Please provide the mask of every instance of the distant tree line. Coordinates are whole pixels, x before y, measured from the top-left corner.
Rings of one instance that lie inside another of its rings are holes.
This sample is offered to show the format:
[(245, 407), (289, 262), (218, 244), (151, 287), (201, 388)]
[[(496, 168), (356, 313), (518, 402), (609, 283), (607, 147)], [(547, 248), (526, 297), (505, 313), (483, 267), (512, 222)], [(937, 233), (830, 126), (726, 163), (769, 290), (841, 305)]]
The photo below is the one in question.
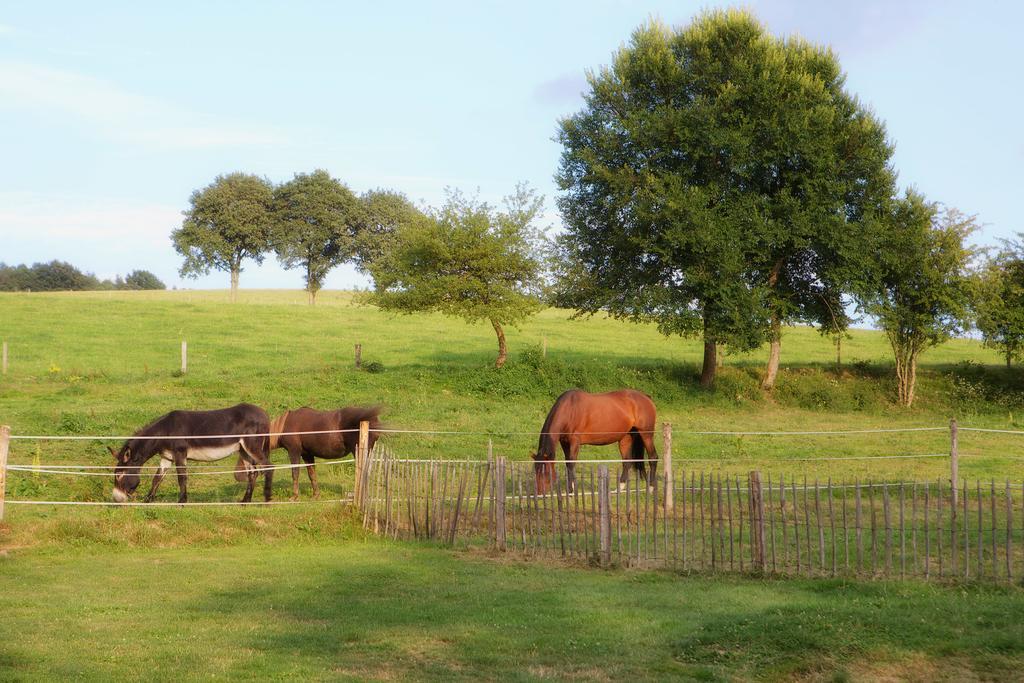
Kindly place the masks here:
[(47, 263), (36, 263), (30, 266), (25, 265), (9, 266), (0, 262), (0, 291), (70, 291), (93, 290), (159, 290), (166, 289), (165, 284), (151, 272), (144, 270), (134, 270), (123, 278), (118, 275), (114, 280), (106, 279), (101, 280), (91, 273), (84, 273), (69, 263), (55, 260)]
[(525, 186), (518, 187), (501, 209), (452, 191), (442, 207), (416, 207), (402, 194), (379, 189), (359, 196), (321, 169), (276, 185), (264, 178), (240, 173), (221, 176), (193, 195), (182, 225), (171, 237), (185, 259), (181, 274), (194, 276), (215, 269), (230, 273), (234, 300), (243, 261), (275, 253), (283, 266), (302, 270), (311, 305), (329, 270), (347, 261), (375, 280), (367, 301), (395, 312), (431, 311), (492, 324), (498, 339), (498, 367), (507, 357), (504, 329), (552, 303), (575, 311), (655, 324), (663, 334), (699, 338), (705, 346), (700, 384), (713, 386), (721, 353), (769, 348), (761, 387), (772, 390), (780, 367), (784, 325), (811, 324), (839, 346), (857, 316), (870, 316), (893, 347), (899, 403), (912, 406), (920, 354), (973, 326), (1011, 362), (1024, 356), (1024, 242), (1006, 242), (995, 256), (967, 245), (977, 219), (928, 199), (912, 188), (900, 191), (884, 124), (846, 88), (845, 75), (834, 52), (799, 38), (775, 37), (747, 10), (703, 11), (689, 26), (674, 29), (653, 21), (637, 29), (608, 65), (589, 74), (584, 109), (559, 122), (558, 204), (566, 228), (551, 244), (536, 226), (543, 200)]

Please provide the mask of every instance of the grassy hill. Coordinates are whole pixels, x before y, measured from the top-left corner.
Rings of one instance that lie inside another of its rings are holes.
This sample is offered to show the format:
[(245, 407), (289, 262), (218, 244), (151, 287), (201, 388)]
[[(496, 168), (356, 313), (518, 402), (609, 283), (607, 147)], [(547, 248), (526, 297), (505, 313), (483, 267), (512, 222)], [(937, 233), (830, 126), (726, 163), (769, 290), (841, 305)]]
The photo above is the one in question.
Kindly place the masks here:
[[(1020, 588), (685, 576), (653, 572), (595, 571), (367, 538), (337, 504), (265, 508), (57, 508), (10, 505), (0, 529), (0, 634), (0, 679), (302, 677), (312, 679), (594, 678), (788, 679), (1006, 679), (1024, 665)], [(767, 396), (757, 386), (764, 353), (728, 357), (715, 391), (698, 388), (699, 343), (660, 336), (655, 329), (601, 318), (571, 320), (567, 311), (547, 310), (510, 334), (511, 360), (500, 372), (492, 367), (496, 345), (490, 329), (434, 316), (392, 317), (354, 304), (350, 293), (324, 292), (316, 309), (307, 306), (302, 292), (243, 292), (239, 305), (228, 305), (226, 292), (0, 294), (0, 337), (10, 345), (10, 371), (0, 379), (0, 420), (18, 434), (124, 434), (172, 408), (218, 408), (244, 399), (274, 412), (302, 405), (383, 404), (390, 427), (474, 433), (453, 435), (396, 434), (386, 437), (396, 452), (416, 457), (484, 457), (489, 437), (497, 454), (525, 457), (555, 396), (573, 385), (595, 391), (630, 386), (649, 392), (673, 429), (676, 467), (745, 472), (753, 468), (820, 478), (932, 479), (947, 476), (945, 459), (804, 462), (799, 457), (942, 453), (949, 448), (945, 432), (835, 436), (697, 436), (691, 431), (868, 429), (946, 425), (951, 416), (974, 426), (1020, 429), (1023, 377), (973, 340), (958, 340), (925, 355), (918, 406), (908, 411), (894, 406), (888, 347), (879, 332), (854, 330), (837, 370), (832, 345), (811, 329), (787, 329), (778, 388)], [(963, 433), (964, 476), (1020, 479), (1023, 436)], [(11, 472), (8, 499), (108, 500), (110, 475), (71, 478)], [(11, 463), (110, 464), (104, 442), (14, 441)], [(241, 490), (229, 475), (191, 479), (192, 501), (234, 500)], [(337, 497), (350, 485), (350, 468), (321, 466), (325, 498)], [(364, 363), (380, 362), (383, 372), (358, 371), (352, 366), (354, 344), (362, 343)], [(189, 372), (179, 374), (180, 340), (189, 342)], [(590, 448), (585, 456), (617, 459), (615, 448)], [(289, 476), (278, 473), (275, 495), (286, 498)], [(174, 500), (174, 482), (167, 481), (160, 498)]]
[[(491, 433), (496, 453), (525, 458), (556, 395), (573, 386), (597, 392), (627, 386), (647, 391), (676, 432), (676, 458), (694, 458), (703, 467), (787, 469), (786, 457), (940, 453), (949, 447), (944, 433), (835, 437), (714, 437), (685, 435), (685, 431), (755, 431), (860, 429), (946, 425), (952, 416), (975, 426), (1013, 428), (1024, 426), (1024, 373), (1003, 368), (998, 356), (974, 340), (957, 339), (924, 355), (917, 405), (911, 410), (895, 407), (889, 348), (879, 331), (853, 330), (843, 349), (843, 367), (836, 369), (834, 346), (811, 328), (786, 329), (779, 385), (770, 396), (757, 387), (765, 352), (727, 356), (716, 389), (706, 392), (696, 384), (701, 348), (697, 341), (663, 337), (654, 328), (597, 317), (572, 321), (569, 311), (549, 309), (510, 333), (511, 361), (502, 371), (491, 367), (496, 344), (488, 325), (470, 325), (436, 315), (389, 316), (372, 307), (353, 305), (351, 292), (324, 292), (314, 309), (298, 291), (244, 291), (239, 305), (226, 304), (226, 292), (171, 291), (0, 295), (0, 336), (10, 344), (10, 372), (0, 380), (0, 420), (19, 434), (125, 434), (172, 408), (207, 409), (249, 400), (274, 413), (305, 404), (325, 408), (349, 404), (382, 404), (390, 427)], [(487, 435), (395, 435), (389, 438), (395, 450), (414, 457), (484, 457)], [(1024, 443), (1020, 438), (964, 434), (961, 448), (976, 459), (964, 461), (967, 476), (1002, 476)], [(107, 461), (102, 444), (18, 442), (11, 461), (76, 462)], [(845, 475), (938, 476), (944, 471), (927, 462), (887, 463), (883, 469), (843, 465)], [(362, 343), (364, 363), (379, 362), (383, 372), (357, 371), (353, 365), (354, 344)], [(189, 343), (189, 373), (179, 375), (180, 340)], [(615, 448), (590, 449), (588, 457), (616, 457)], [(834, 472), (823, 464), (813, 474), (827, 476)], [(547, 340), (547, 357), (539, 353), (542, 338)]]

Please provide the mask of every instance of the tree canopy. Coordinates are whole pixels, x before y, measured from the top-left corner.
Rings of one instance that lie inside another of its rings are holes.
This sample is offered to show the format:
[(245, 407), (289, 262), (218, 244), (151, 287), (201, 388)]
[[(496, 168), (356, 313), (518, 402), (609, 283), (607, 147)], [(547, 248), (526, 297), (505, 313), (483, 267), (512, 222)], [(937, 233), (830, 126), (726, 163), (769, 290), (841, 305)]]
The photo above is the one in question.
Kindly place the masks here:
[(315, 298), (328, 272), (338, 265), (353, 258), (356, 250), (356, 236), (362, 209), (358, 199), (347, 187), (323, 170), (317, 170), (308, 174), (296, 174), (292, 180), (282, 184), (274, 190), (272, 211), (274, 226), (271, 242), (280, 262), (286, 269), (302, 268), (310, 303), (315, 303)]
[(706, 346), (703, 383), (713, 380), (716, 343), (749, 350), (767, 339), (774, 343), (764, 385), (772, 386), (782, 322), (807, 321), (842, 330), (847, 324), (841, 293), (857, 287), (873, 222), (892, 193), (891, 151), (882, 124), (844, 88), (844, 77), (834, 53), (798, 38), (774, 38), (749, 12), (732, 10), (705, 12), (686, 28), (674, 31), (654, 21), (638, 29), (609, 66), (590, 74), (585, 109), (561, 122), (558, 138), (564, 147), (557, 179), (562, 193), (558, 200), (567, 228), (561, 240), (561, 300), (584, 312), (607, 311), (614, 316), (657, 323), (663, 333), (703, 337)]
[(213, 269), (230, 272), (231, 277), (231, 300), (236, 301), (239, 277), (243, 260), (249, 258), (260, 264), (269, 248), (272, 230), (273, 187), (267, 179), (254, 175), (239, 173), (218, 176), (210, 185), (193, 193), (181, 227), (173, 231), (171, 238), (175, 248), (185, 259), (180, 271), (183, 276), (194, 277), (208, 273)]
[(409, 225), (422, 219), (422, 212), (402, 193), (381, 189), (366, 191), (360, 198), (362, 209), (358, 233), (356, 237), (355, 256), (357, 267), (364, 272), (369, 272), (369, 264), (382, 254), (388, 243), (402, 226)]
[(492, 324), (498, 339), (499, 350), (495, 365), (501, 367), (508, 356), (503, 326), (516, 323), (541, 309), (542, 265), (538, 247), (542, 237), (534, 226), (543, 200), (523, 184), (506, 201), (505, 210), (499, 211), (490, 205), (452, 191), (444, 205), (399, 228), (388, 246), (368, 266), (376, 286), (368, 301), (386, 310), (404, 313), (435, 311), (471, 322), (486, 320)]

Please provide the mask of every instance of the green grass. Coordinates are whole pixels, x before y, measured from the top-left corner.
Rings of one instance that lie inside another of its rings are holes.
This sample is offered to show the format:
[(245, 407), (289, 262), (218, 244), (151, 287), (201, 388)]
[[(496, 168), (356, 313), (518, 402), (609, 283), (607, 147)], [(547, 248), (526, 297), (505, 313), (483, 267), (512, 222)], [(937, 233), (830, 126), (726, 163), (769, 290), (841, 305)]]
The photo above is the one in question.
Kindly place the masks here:
[[(0, 679), (189, 677), (425, 678), (660, 678), (731, 679), (1012, 678), (1024, 663), (1020, 588), (681, 576), (653, 572), (604, 572), (494, 558), (480, 553), (366, 539), (331, 505), (260, 508), (61, 509), (8, 505), (0, 542)], [(167, 410), (215, 408), (250, 400), (273, 413), (301, 405), (383, 404), (390, 427), (480, 432), (484, 435), (389, 435), (393, 452), (419, 457), (484, 458), (489, 432), (496, 454), (524, 458), (555, 396), (573, 385), (598, 392), (628, 385), (648, 392), (673, 428), (676, 467), (745, 473), (751, 469), (820, 478), (931, 479), (948, 476), (945, 459), (806, 463), (793, 458), (946, 452), (949, 438), (944, 432), (840, 437), (705, 437), (685, 433), (698, 430), (863, 429), (960, 424), (1013, 429), (1024, 428), (1024, 376), (973, 340), (956, 340), (923, 356), (918, 403), (911, 411), (895, 407), (888, 346), (877, 331), (855, 330), (843, 350), (844, 368), (834, 368), (834, 347), (811, 329), (787, 329), (778, 388), (768, 396), (756, 386), (765, 352), (728, 357), (715, 391), (698, 387), (699, 343), (660, 336), (655, 329), (597, 317), (571, 321), (567, 311), (548, 310), (509, 333), (511, 360), (500, 372), (491, 367), (496, 346), (490, 328), (432, 316), (390, 317), (370, 307), (353, 306), (349, 293), (325, 292), (311, 309), (300, 292), (242, 292), (240, 305), (229, 306), (226, 292), (0, 294), (0, 337), (10, 344), (10, 372), (0, 379), (0, 420), (18, 434), (127, 434)], [(961, 433), (962, 476), (1019, 480), (1023, 437)], [(110, 479), (11, 474), (8, 499), (108, 500)], [(10, 462), (109, 464), (104, 442), (14, 442)], [(229, 475), (191, 479), (192, 500), (233, 500), (241, 491)], [(351, 483), (350, 468), (322, 466), (325, 499), (344, 495)], [(356, 371), (352, 362), (354, 344), (362, 343), (364, 363), (379, 362), (384, 372)], [(189, 372), (179, 373), (180, 339), (189, 341)], [(584, 456), (618, 458), (614, 448), (590, 448)], [(275, 496), (286, 497), (290, 476), (278, 473)], [(160, 499), (174, 500), (175, 483), (166, 481)]]
[[(0, 555), (0, 676), (4, 680), (52, 680), (56, 678), (143, 680), (298, 678), (309, 680), (368, 679), (534, 679), (643, 680), (682, 678), (698, 680), (809, 679), (842, 680), (884, 677), (924, 680), (1009, 679), (1024, 665), (1024, 591), (972, 586), (954, 588), (904, 584), (686, 576), (652, 572), (608, 572), (505, 560), (476, 552), (445, 551), (426, 546), (369, 539), (341, 519), (331, 536), (300, 534), (268, 543), (249, 535), (221, 543), (163, 547), (144, 537), (109, 545), (101, 538)], [(240, 514), (271, 528), (283, 521), (265, 512), (245, 510)], [(189, 510), (162, 514), (163, 524), (193, 524)]]

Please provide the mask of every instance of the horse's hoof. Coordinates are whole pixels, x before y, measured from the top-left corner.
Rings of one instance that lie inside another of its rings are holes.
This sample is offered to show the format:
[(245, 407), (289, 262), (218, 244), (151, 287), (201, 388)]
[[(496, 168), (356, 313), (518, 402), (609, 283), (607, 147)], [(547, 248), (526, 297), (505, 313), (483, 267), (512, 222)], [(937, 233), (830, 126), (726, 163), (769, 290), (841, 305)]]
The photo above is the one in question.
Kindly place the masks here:
[(626, 484), (621, 482), (620, 482), (617, 489), (620, 494), (626, 490)]
[(293, 494), (293, 495), (289, 497), (289, 501), (292, 502), (296, 502), (300, 499), (298, 494)]

